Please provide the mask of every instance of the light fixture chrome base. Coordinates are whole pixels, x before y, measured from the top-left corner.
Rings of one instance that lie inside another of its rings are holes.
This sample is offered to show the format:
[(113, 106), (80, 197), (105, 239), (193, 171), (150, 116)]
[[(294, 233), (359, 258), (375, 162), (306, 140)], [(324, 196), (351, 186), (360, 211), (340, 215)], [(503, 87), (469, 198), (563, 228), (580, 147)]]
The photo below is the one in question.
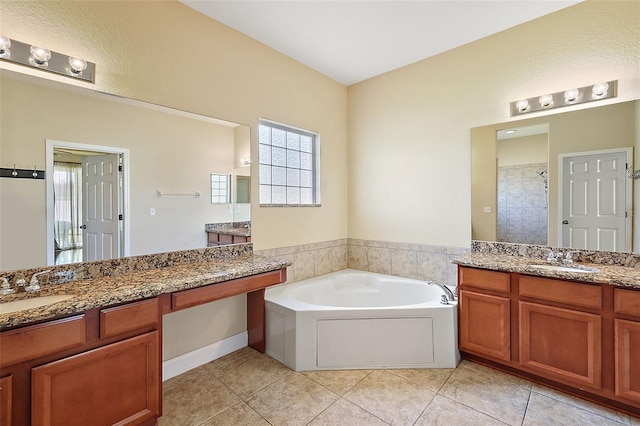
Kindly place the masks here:
[[(4, 50), (0, 50), (0, 60), (18, 64), (32, 68), (50, 72), (57, 74), (84, 81), (94, 83), (95, 75), (95, 64), (81, 59), (51, 51), (50, 56), (45, 61), (35, 59), (31, 51), (32, 45), (27, 44), (10, 38), (10, 46)], [(86, 64), (86, 68), (80, 71), (76, 71), (73, 69), (79, 61)]]
[(510, 112), (512, 117), (530, 113), (536, 112), (601, 100), (613, 98), (617, 96), (617, 80), (607, 82), (599, 83), (578, 88), (574, 88), (559, 92), (514, 101), (510, 103)]

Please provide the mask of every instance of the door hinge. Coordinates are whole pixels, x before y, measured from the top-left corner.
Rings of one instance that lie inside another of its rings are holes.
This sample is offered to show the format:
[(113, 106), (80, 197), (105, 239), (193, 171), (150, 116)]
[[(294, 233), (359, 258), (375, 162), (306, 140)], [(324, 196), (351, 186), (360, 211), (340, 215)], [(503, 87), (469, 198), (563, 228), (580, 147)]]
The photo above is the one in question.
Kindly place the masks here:
[(123, 166), (121, 165), (118, 166), (118, 171), (122, 172), (123, 170)]
[(123, 219), (123, 214), (119, 214), (118, 219), (122, 221)]

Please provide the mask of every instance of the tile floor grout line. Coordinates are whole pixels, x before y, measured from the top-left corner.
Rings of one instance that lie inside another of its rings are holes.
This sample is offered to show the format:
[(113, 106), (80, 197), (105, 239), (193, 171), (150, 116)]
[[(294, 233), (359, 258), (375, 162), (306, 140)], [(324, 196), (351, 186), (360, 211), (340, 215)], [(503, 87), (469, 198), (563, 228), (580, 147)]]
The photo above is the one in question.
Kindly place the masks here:
[(529, 403), (530, 405), (531, 398), (533, 391), (533, 387), (531, 387), (528, 398), (527, 399), (527, 404), (526, 404), (522, 419), (520, 423), (521, 426), (523, 426), (527, 416), (527, 412), (529, 408)]
[[(552, 399), (558, 402), (566, 404), (578, 409), (586, 411), (594, 415), (626, 425), (630, 425), (632, 422), (626, 423), (622, 423), (615, 419), (610, 418), (602, 415), (592, 410), (591, 407), (587, 407), (581, 406), (575, 403), (571, 399), (567, 401), (559, 398), (554, 395), (552, 395), (536, 391), (532, 386), (532, 391), (539, 395)], [(594, 404), (598, 408), (605, 410), (609, 408), (595, 403), (571, 394), (565, 394), (567, 396), (578, 399), (586, 403)], [(617, 413), (631, 417), (628, 414), (613, 410)], [(560, 392), (549, 387), (546, 388), (556, 392)], [(542, 384), (537, 386), (543, 386)]]
[(496, 417), (492, 414), (486, 413), (475, 408), (462, 402), (456, 400), (442, 394), (437, 394), (440, 396), (454, 403), (459, 404), (471, 410), (476, 412), (493, 419), (505, 425), (510, 426), (508, 425), (510, 424), (503, 420)]

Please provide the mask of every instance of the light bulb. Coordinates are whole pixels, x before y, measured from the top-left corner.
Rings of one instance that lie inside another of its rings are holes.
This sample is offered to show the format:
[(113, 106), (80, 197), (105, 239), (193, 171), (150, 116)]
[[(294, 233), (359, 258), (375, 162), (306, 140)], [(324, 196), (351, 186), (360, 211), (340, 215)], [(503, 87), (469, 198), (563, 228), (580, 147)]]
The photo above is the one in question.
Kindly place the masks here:
[(530, 107), (528, 100), (524, 99), (526, 100), (521, 100), (517, 101), (515, 105), (518, 112), (526, 112)]
[(8, 57), (9, 51), (10, 46), (11, 48), (11, 42), (10, 38), (0, 37), (0, 54), (5, 55), (6, 53)]
[(36, 64), (42, 66), (48, 66), (47, 62), (51, 57), (51, 53), (48, 49), (32, 45), (30, 49), (30, 52)]
[(597, 99), (605, 97), (608, 94), (609, 84), (605, 82), (603, 83), (594, 84), (592, 88), (592, 98)]
[(539, 97), (539, 103), (541, 107), (545, 108), (553, 106), (553, 96), (550, 94), (546, 94)]
[(564, 95), (565, 103), (570, 104), (577, 102), (579, 99), (579, 90), (577, 89), (569, 89), (564, 92)]
[(84, 59), (75, 57), (69, 57), (69, 67), (72, 74), (76, 75), (80, 75), (87, 67), (87, 63)]

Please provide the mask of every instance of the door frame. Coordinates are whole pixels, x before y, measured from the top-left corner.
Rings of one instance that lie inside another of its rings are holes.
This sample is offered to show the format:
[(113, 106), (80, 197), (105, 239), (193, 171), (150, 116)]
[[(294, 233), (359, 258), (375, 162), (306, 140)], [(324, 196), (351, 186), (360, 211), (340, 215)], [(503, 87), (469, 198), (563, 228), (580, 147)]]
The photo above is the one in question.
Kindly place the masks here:
[[(559, 172), (558, 179), (558, 215), (557, 220), (558, 240), (558, 246), (562, 248), (563, 242), (562, 228), (563, 214), (563, 176), (564, 168), (563, 164), (566, 157), (603, 154), (618, 153), (622, 152), (626, 154), (626, 169), (633, 168), (633, 147), (622, 147), (600, 150), (587, 151), (564, 153), (558, 154), (558, 168)], [(627, 252), (631, 252), (632, 248), (632, 242), (633, 232), (632, 227), (633, 191), (633, 184), (625, 180), (625, 225), (626, 229), (625, 236), (625, 248)], [(625, 179), (627, 178), (625, 173)]]
[(47, 265), (55, 265), (54, 226), (55, 219), (53, 199), (54, 200), (53, 180), (54, 166), (54, 149), (59, 148), (63, 148), (72, 149), (80, 151), (87, 151), (98, 152), (106, 154), (121, 154), (123, 169), (122, 176), (123, 180), (121, 189), (123, 206), (122, 210), (123, 218), (122, 225), (123, 229), (122, 240), (122, 254), (124, 258), (130, 255), (130, 224), (129, 220), (130, 216), (129, 179), (129, 149), (123, 148), (79, 143), (46, 139), (45, 157), (46, 195), (46, 235), (47, 257)]

